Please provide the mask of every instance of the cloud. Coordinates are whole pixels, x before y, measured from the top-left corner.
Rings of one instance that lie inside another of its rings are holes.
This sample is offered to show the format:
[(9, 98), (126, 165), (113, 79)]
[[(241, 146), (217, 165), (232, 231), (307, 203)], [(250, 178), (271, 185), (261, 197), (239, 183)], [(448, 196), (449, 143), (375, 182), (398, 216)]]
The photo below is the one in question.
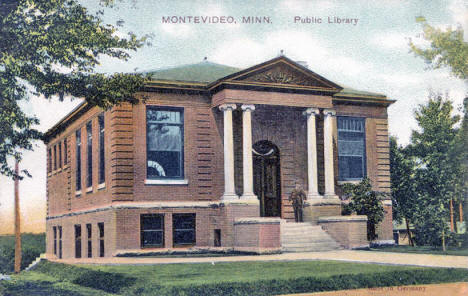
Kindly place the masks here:
[(394, 73), (385, 74), (381, 74), (380, 73), (379, 78), (381, 78), (384, 83), (389, 84), (396, 87), (402, 87), (415, 86), (423, 82), (422, 75), (418, 73), (410, 73), (392, 72)]
[(295, 13), (306, 13), (310, 12), (319, 13), (323, 13), (334, 9), (338, 6), (335, 1), (324, 0), (314, 1), (288, 0), (284, 0), (280, 5), (281, 8), (287, 11)]
[(415, 36), (415, 34), (407, 33), (386, 32), (388, 33), (380, 33), (371, 38), (371, 44), (379, 47), (384, 49), (395, 50), (408, 50), (409, 46), (408, 45), (410, 36)]
[(195, 30), (193, 29), (193, 25), (189, 24), (178, 23), (174, 24), (168, 23), (161, 23), (163, 24), (159, 25), (157, 29), (165, 34), (175, 38), (186, 38), (193, 37)]
[[(240, 38), (227, 39), (222, 45), (215, 49), (212, 57), (214, 61), (241, 67), (245, 67), (254, 65), (275, 57), (283, 50), (285, 55), (294, 60), (299, 60), (307, 62), (311, 70), (325, 76), (343, 72), (347, 76), (354, 76), (372, 71), (373, 67), (371, 63), (360, 61), (348, 55), (340, 54), (332, 48), (327, 45), (326, 41), (316, 37), (306, 32), (291, 30), (284, 30), (270, 33), (266, 35), (264, 39)], [(328, 78), (333, 80), (333, 76)]]
[(211, 59), (217, 63), (226, 64), (239, 67), (248, 67), (265, 60), (266, 59), (271, 58), (271, 51), (259, 42), (248, 38), (234, 38), (222, 43), (219, 47), (215, 49), (212, 55)]
[(452, 0), (449, 5), (448, 8), (454, 23), (461, 24), (464, 28), (465, 32), (468, 28), (467, 29), (468, 20), (468, 5), (466, 1), (460, 0)]

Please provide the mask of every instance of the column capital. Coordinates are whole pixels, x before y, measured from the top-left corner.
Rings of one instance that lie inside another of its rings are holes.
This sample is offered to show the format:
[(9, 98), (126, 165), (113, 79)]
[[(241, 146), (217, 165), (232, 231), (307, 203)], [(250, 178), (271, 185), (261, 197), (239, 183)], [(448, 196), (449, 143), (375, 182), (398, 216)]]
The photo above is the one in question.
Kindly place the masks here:
[(324, 109), (323, 112), (323, 114), (327, 116), (327, 115), (332, 116), (336, 116), (336, 111), (333, 109)]
[(221, 111), (225, 111), (230, 109), (231, 111), (236, 109), (237, 108), (236, 104), (223, 104), (219, 106), (219, 108)]
[(254, 111), (255, 109), (255, 105), (249, 104), (243, 104), (241, 107), (242, 110), (245, 111)]
[(303, 113), (304, 115), (311, 116), (311, 115), (315, 116), (320, 114), (319, 108), (311, 107), (309, 108), (307, 108)]

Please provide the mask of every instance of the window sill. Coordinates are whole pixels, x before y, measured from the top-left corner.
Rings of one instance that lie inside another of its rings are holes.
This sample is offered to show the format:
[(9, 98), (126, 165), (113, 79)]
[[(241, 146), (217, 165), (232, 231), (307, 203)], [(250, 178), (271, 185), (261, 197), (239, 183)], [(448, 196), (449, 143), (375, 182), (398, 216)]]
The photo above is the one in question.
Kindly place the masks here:
[(98, 185), (97, 189), (100, 190), (105, 188), (106, 186), (106, 184), (104, 183), (102, 183)]
[(187, 244), (173, 244), (173, 248), (192, 248), (196, 246), (196, 243), (191, 243)]
[(82, 192), (81, 191), (80, 189), (79, 191), (77, 191), (75, 192), (75, 196), (80, 196)]
[(160, 179), (146, 179), (145, 181), (145, 185), (188, 185), (188, 180), (186, 179), (170, 179), (166, 180)]
[(86, 193), (89, 193), (93, 191), (93, 188), (92, 187), (88, 187), (86, 190)]
[(337, 183), (338, 185), (349, 184), (358, 184), (363, 180), (361, 179), (357, 180), (348, 180), (338, 181)]
[(141, 249), (163, 249), (164, 247), (164, 245), (145, 245), (141, 246)]

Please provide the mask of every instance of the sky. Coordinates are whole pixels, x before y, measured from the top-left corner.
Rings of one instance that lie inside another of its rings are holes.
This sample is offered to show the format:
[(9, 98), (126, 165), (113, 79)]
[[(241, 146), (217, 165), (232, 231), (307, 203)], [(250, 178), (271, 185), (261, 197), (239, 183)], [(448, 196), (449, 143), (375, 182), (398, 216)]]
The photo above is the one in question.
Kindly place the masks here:
[[(389, 0), (381, 1), (284, 0), (266, 1), (219, 1), (121, 0), (114, 7), (105, 9), (104, 22), (114, 24), (119, 20), (124, 22), (116, 34), (124, 37), (129, 32), (151, 36), (151, 44), (131, 53), (132, 57), (127, 61), (123, 61), (102, 57), (98, 71), (107, 73), (143, 71), (201, 62), (205, 57), (212, 62), (243, 68), (255, 65), (278, 56), (281, 50), (288, 57), (294, 60), (307, 62), (309, 69), (340, 85), (384, 94), (397, 101), (389, 107), (389, 126), (390, 134), (398, 137), (400, 144), (407, 144), (410, 139), (411, 131), (418, 128), (413, 115), (416, 107), (427, 102), (429, 92), (447, 93), (457, 110), (468, 92), (466, 82), (453, 77), (447, 69), (430, 70), (423, 60), (410, 53), (408, 43), (410, 39), (418, 45), (424, 46), (421, 25), (414, 20), (418, 16), (424, 16), (431, 25), (442, 28), (459, 25), (463, 26), (465, 33), (464, 40), (468, 41), (468, 0), (422, 1)], [(20, 181), (20, 191), (23, 231), (40, 232), (45, 230), (46, 192), (46, 155), (44, 143), (37, 142), (33, 152), (26, 152), (20, 167), (29, 170), (33, 177)], [(68, 98), (63, 102), (31, 96), (21, 107), (29, 114), (35, 114), (41, 121), (38, 129), (45, 132), (75, 107), (81, 100)], [(13, 233), (13, 182), (0, 175), (0, 233)], [(224, 16), (233, 23), (200, 23), (193, 22), (195, 16), (213, 21)], [(101, 8), (94, 0), (79, 0), (92, 13)], [(187, 23), (163, 23), (163, 17), (186, 17)], [(267, 23), (243, 23), (242, 19), (250, 16), (268, 19)], [(334, 18), (349, 19), (351, 23), (333, 23)], [(192, 23), (188, 23), (188, 16), (192, 17)]]

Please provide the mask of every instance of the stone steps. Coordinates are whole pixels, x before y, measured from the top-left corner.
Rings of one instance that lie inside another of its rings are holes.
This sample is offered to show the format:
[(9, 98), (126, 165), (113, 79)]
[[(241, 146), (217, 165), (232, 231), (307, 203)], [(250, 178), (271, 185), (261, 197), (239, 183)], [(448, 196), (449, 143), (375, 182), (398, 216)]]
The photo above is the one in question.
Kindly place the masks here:
[(29, 266), (25, 268), (25, 271), (29, 271), (30, 270), (41, 261), (46, 259), (46, 256), (44, 252), (43, 254), (39, 254), (41, 255), (35, 259), (30, 265), (29, 263)]
[(281, 243), (283, 252), (302, 252), (325, 251), (343, 249), (334, 239), (319, 226), (306, 223), (298, 223), (282, 221), (281, 224)]

